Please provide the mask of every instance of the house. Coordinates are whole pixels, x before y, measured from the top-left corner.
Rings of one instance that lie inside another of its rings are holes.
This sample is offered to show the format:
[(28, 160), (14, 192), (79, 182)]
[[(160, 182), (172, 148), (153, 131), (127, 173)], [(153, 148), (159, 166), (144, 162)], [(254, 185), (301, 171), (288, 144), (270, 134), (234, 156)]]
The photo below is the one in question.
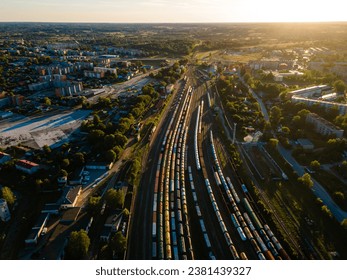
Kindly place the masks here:
[(67, 183), (67, 177), (65, 176), (60, 176), (62, 177), (58, 177), (57, 181), (59, 186), (65, 186)]
[(48, 213), (54, 215), (58, 215), (59, 213), (59, 211), (61, 206), (60, 204), (52, 203), (48, 203), (50, 204), (45, 204), (42, 210), (41, 209), (41, 213)]
[(49, 219), (50, 215), (49, 213), (41, 213), (36, 222), (29, 233), (29, 234), (25, 241), (26, 245), (30, 245), (37, 244), (37, 241), (45, 227)]
[(112, 229), (110, 227), (104, 226), (100, 235), (100, 241), (105, 242), (109, 242), (112, 232)]
[(88, 162), (85, 167), (86, 169), (99, 170), (108, 170), (112, 168), (113, 164), (113, 162), (108, 162), (110, 163), (104, 162)]
[(100, 235), (100, 240), (104, 242), (109, 242), (111, 236), (114, 232), (118, 231), (119, 228), (123, 217), (122, 212), (119, 213), (119, 210), (118, 212), (111, 215), (106, 219), (104, 226)]
[(10, 220), (11, 218), (10, 212), (8, 207), (7, 202), (6, 200), (1, 198), (0, 201), (0, 220), (4, 222), (6, 222)]
[(311, 141), (307, 139), (301, 139), (303, 138), (297, 140), (298, 143), (304, 150), (309, 151), (307, 150), (312, 150), (314, 149), (314, 145)]
[(73, 208), (76, 204), (79, 196), (81, 192), (81, 187), (79, 186), (75, 186), (77, 187), (71, 187), (66, 190), (64, 196), (63, 194), (63, 199), (61, 205), (61, 209)]
[(16, 169), (25, 172), (23, 173), (32, 174), (38, 171), (39, 169), (39, 164), (37, 164), (33, 162), (26, 160), (18, 160), (15, 165)]
[(3, 164), (11, 160), (11, 156), (8, 154), (0, 151), (0, 164)]

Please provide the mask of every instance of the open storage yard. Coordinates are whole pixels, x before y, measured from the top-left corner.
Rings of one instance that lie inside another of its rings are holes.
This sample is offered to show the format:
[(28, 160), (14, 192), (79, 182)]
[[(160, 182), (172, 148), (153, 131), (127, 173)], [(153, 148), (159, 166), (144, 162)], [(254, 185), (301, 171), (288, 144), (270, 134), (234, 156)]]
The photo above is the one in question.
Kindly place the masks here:
[(8, 120), (4, 123), (0, 123), (0, 144), (2, 147), (6, 147), (19, 144), (24, 144), (28, 146), (32, 146), (34, 148), (41, 148), (46, 145), (51, 146), (56, 144), (65, 142), (68, 139), (69, 135), (79, 128), (82, 121), (87, 118), (91, 111), (87, 110), (78, 110), (70, 112), (64, 112), (56, 114), (52, 114), (36, 117), (27, 117), (20, 119), (16, 118), (14, 121)]

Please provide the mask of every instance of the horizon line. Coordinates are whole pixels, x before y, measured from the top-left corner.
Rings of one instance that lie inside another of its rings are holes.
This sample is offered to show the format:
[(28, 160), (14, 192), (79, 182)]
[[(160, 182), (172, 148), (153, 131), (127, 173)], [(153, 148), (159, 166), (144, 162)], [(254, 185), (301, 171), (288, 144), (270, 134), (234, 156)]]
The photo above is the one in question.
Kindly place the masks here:
[(278, 23), (287, 24), (304, 24), (335, 23), (347, 23), (347, 20), (341, 21), (232, 21), (226, 22), (228, 21), (204, 22), (148, 22), (105, 22), (99, 22), (77, 21), (15, 21), (17, 20), (9, 21), (1, 21), (0, 19), (0, 24), (7, 23), (37, 23), (58, 24), (56, 23), (65, 24), (121, 24), (280, 24)]

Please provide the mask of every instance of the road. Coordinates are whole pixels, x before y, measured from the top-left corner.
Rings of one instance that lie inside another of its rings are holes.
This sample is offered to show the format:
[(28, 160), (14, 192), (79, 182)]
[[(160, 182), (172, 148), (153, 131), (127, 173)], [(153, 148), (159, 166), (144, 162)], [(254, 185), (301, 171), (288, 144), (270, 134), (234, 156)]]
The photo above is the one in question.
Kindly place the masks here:
[(268, 113), (265, 105), (262, 100), (253, 90), (244, 80), (241, 76), (240, 74), (238, 75), (241, 82), (247, 87), (249, 91), (252, 95), (257, 101), (259, 105), (263, 116), (265, 120), (265, 121), (269, 122), (270, 121)]
[[(343, 211), (334, 201), (329, 194), (322, 185), (313, 178), (312, 179), (314, 184), (312, 190), (315, 195), (319, 198), (322, 199), (323, 203), (328, 207), (336, 219), (340, 222), (341, 222), (345, 219), (347, 219), (347, 212)], [(278, 146), (278, 150), (284, 159), (291, 165), (293, 169), (297, 174), (298, 176), (302, 176), (305, 172), (306, 174), (304, 167), (303, 167), (295, 160), (291, 154), (291, 152), (283, 147), (283, 146), (279, 144)]]

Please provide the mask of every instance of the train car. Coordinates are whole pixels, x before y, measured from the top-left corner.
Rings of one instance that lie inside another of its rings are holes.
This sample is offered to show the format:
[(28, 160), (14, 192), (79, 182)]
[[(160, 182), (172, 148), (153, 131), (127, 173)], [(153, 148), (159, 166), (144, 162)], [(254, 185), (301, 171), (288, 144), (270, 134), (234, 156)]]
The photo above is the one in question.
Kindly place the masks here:
[(171, 260), (172, 258), (172, 254), (171, 247), (170, 245), (166, 245), (165, 251), (166, 257), (167, 260)]
[(204, 238), (204, 239), (207, 249), (211, 249), (211, 245), (210, 240), (207, 233), (205, 233), (203, 234)]
[(157, 258), (157, 243), (154, 241), (152, 244), (152, 258), (155, 259)]
[(171, 231), (171, 236), (172, 236), (171, 240), (172, 240), (171, 244), (174, 246), (177, 246), (177, 239), (176, 232), (175, 231)]
[(254, 238), (248, 227), (245, 227), (244, 230), (244, 232), (246, 236), (248, 239), (249, 240), (254, 239)]
[(220, 227), (223, 233), (227, 232), (227, 231), (226, 227), (223, 221), (220, 221)]
[(248, 190), (245, 184), (242, 184), (241, 187), (244, 193), (247, 194), (248, 192)]
[(232, 255), (234, 260), (239, 260), (240, 258), (236, 249), (234, 245), (230, 245), (229, 249)]
[(224, 237), (227, 243), (228, 247), (233, 244), (232, 240), (228, 232), (224, 232)]
[(259, 230), (259, 233), (262, 238), (266, 244), (271, 241), (270, 240), (270, 239), (266, 233), (264, 229), (260, 229), (262, 230)]
[(205, 225), (203, 220), (201, 219), (199, 219), (201, 229), (204, 234), (206, 231)]
[(181, 236), (179, 240), (179, 247), (182, 255), (185, 254), (187, 254), (185, 241), (183, 236)]
[(264, 226), (264, 230), (265, 230), (269, 238), (272, 238), (274, 235), (270, 228), (266, 223)]
[(273, 255), (270, 250), (265, 250), (267, 251), (263, 251), (263, 253), (266, 259), (269, 260), (275, 260), (275, 259)]
[(260, 252), (256, 255), (258, 255), (259, 260), (266, 260), (266, 259), (263, 253)]
[(235, 227), (236, 228), (240, 227), (240, 225), (235, 214), (232, 213), (231, 215), (231, 219)]
[(249, 215), (252, 219), (254, 223), (256, 228), (259, 230), (263, 228), (263, 227), (257, 216), (253, 210), (253, 209), (250, 204), (247, 198), (243, 198), (244, 205)]
[(215, 171), (214, 173), (214, 177), (217, 185), (220, 186), (222, 185), (220, 178), (218, 174), (219, 173)]
[(271, 241), (267, 243), (267, 246), (271, 252), (272, 252), (273, 256), (277, 257), (279, 254), (278, 252)]
[(200, 219), (202, 217), (200, 208), (197, 204), (195, 207), (196, 209), (197, 215)]
[[(261, 250), (257, 243), (255, 239), (254, 238), (250, 240), (251, 244), (253, 248), (256, 253), (257, 254), (261, 253)], [(265, 260), (265, 257), (264, 258)]]
[(244, 253), (246, 252), (241, 252), (240, 255), (241, 260), (248, 260), (248, 258), (246, 254)]
[(177, 248), (177, 246), (173, 246), (173, 254), (174, 260), (179, 260), (178, 246)]
[(241, 227), (238, 227), (237, 230), (239, 234), (242, 241), (246, 241), (247, 239), (247, 238), (244, 232)]
[(209, 255), (209, 259), (212, 260), (216, 260), (216, 258), (212, 252), (210, 250)]
[(252, 232), (256, 229), (255, 228), (247, 213), (243, 213), (245, 220), (249, 227)]
[(171, 218), (171, 230), (176, 230), (176, 227), (175, 218)]

